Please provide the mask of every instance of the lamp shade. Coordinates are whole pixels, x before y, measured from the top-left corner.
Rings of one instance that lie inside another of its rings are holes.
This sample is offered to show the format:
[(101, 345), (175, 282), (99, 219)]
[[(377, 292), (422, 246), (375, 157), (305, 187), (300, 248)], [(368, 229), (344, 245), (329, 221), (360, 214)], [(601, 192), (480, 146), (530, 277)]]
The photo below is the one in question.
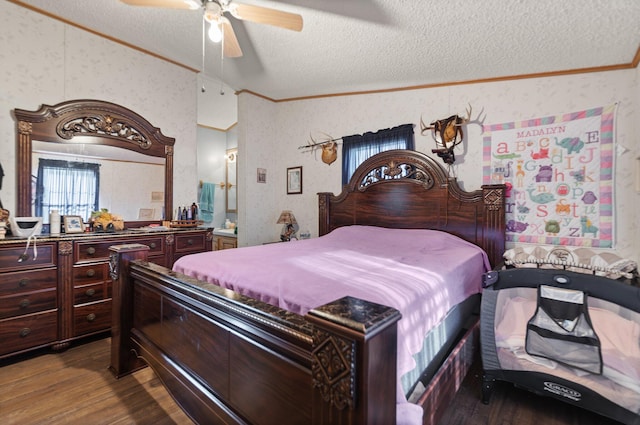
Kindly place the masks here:
[(277, 224), (297, 224), (295, 217), (292, 212), (288, 210), (283, 210), (285, 211), (282, 211), (278, 219)]

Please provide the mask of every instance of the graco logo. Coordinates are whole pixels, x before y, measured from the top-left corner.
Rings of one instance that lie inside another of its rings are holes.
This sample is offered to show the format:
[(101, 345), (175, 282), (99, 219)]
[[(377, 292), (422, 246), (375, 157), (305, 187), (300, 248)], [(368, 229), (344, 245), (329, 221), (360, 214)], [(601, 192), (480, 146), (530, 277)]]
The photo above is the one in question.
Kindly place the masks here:
[(581, 397), (581, 393), (577, 391), (559, 384), (547, 381), (543, 383), (545, 387), (544, 390), (552, 393), (558, 395), (568, 398), (574, 401), (580, 401)]

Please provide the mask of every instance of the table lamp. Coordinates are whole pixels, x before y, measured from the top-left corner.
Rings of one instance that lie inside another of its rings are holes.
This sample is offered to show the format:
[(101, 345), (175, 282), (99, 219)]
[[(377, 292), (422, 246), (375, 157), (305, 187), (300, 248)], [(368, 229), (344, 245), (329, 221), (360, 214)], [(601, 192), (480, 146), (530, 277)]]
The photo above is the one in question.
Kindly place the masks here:
[(292, 212), (288, 210), (283, 210), (280, 215), (277, 221), (277, 224), (284, 224), (281, 234), (280, 238), (283, 242), (292, 240), (290, 238), (295, 238), (295, 234), (299, 227), (295, 218)]

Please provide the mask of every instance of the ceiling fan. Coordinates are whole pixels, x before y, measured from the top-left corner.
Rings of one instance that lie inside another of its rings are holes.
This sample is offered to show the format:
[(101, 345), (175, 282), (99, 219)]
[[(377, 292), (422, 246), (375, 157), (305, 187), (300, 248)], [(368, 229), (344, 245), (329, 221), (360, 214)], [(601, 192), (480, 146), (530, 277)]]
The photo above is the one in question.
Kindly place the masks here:
[(271, 25), (295, 31), (302, 31), (303, 21), (300, 15), (259, 6), (236, 3), (229, 0), (119, 0), (123, 3), (134, 6), (144, 6), (179, 9), (202, 9), (204, 20), (209, 23), (208, 37), (214, 42), (223, 42), (224, 57), (242, 57), (242, 52), (230, 21), (225, 15), (227, 13), (237, 19)]

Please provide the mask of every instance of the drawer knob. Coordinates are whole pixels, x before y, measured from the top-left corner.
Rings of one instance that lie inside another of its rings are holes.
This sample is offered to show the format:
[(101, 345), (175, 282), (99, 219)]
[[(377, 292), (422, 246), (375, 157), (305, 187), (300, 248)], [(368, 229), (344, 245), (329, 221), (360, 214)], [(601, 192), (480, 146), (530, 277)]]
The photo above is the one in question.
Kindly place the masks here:
[(28, 279), (24, 279), (24, 278), (19, 280), (18, 285), (20, 287), (26, 287), (29, 281)]
[(150, 248), (154, 249), (156, 248), (156, 244), (157, 243), (153, 242), (149, 244)]
[(96, 273), (94, 269), (90, 269), (86, 271), (86, 275), (87, 277), (91, 277), (95, 276), (95, 272)]
[(94, 255), (96, 251), (94, 247), (89, 247), (88, 249), (87, 247), (87, 251), (86, 249), (88, 255)]
[(22, 299), (19, 304), (20, 308), (24, 309), (28, 307), (29, 307), (30, 303), (31, 302), (27, 299)]
[(193, 241), (192, 239), (188, 239), (187, 241), (187, 245), (189, 245), (189, 246), (193, 245)]
[(31, 330), (30, 328), (22, 328), (19, 333), (20, 337), (24, 338), (30, 334)]
[(92, 289), (88, 289), (85, 293), (88, 297), (91, 297), (95, 295), (95, 289), (91, 288)]
[(96, 315), (93, 313), (92, 313), (88, 315), (87, 316), (86, 318), (88, 322), (92, 322), (96, 319)]

